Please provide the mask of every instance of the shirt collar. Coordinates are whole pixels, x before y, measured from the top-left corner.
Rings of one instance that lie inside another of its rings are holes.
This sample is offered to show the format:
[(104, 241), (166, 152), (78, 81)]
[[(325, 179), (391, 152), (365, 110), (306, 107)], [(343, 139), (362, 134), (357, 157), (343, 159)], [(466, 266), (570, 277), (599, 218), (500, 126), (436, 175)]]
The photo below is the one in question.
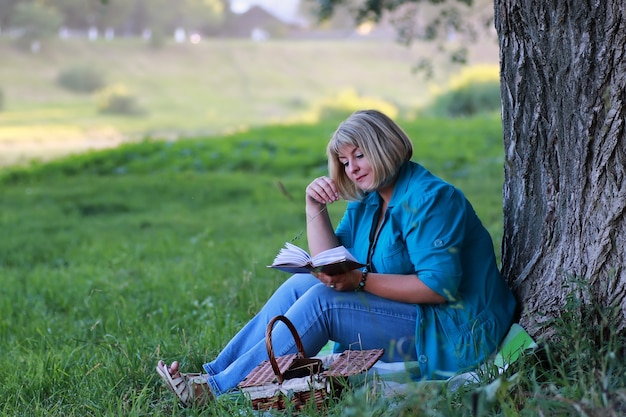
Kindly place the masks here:
[(409, 188), (410, 182), (414, 168), (417, 165), (410, 161), (406, 161), (400, 168), (399, 172), (398, 172), (391, 199), (388, 207), (393, 207), (397, 202), (403, 198)]
[[(393, 207), (405, 194), (409, 187), (413, 169), (414, 163), (408, 161), (403, 163), (398, 172), (393, 191), (391, 200), (388, 207)], [(365, 195), (362, 201), (367, 205), (376, 207), (380, 205), (380, 195), (376, 192), (370, 192)]]

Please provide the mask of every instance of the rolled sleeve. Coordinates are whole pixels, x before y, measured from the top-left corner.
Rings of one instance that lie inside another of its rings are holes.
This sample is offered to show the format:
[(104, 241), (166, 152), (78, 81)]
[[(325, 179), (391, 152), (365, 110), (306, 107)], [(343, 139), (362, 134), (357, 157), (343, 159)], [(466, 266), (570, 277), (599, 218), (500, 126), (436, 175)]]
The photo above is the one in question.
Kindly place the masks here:
[(431, 289), (445, 298), (450, 302), (456, 301), (456, 295), (463, 275), (461, 257), (461, 251), (465, 234), (465, 197), (461, 192), (450, 186), (433, 191), (431, 195), (423, 195), (416, 203), (417, 210), (411, 210), (410, 222), (412, 226), (405, 238), (410, 259), (420, 280)]

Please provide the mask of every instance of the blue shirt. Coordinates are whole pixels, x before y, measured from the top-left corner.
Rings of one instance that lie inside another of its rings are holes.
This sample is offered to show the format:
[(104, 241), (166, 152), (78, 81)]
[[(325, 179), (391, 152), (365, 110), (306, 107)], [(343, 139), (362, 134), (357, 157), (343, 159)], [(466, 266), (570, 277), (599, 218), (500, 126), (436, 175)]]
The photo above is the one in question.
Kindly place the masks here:
[[(474, 367), (494, 352), (512, 323), (516, 304), (514, 296), (499, 273), (491, 238), (462, 192), (448, 183), (438, 178), (417, 163), (407, 162), (401, 168), (372, 253), (370, 268), (372, 272), (395, 274), (416, 274), (425, 285), (446, 299), (446, 303), (437, 305), (417, 304), (416, 351), (422, 377), (430, 379), (444, 378), (463, 369)], [(366, 262), (370, 245), (370, 232), (381, 203), (379, 194), (374, 192), (366, 195), (362, 201), (349, 203), (336, 231), (339, 240), (359, 261)]]

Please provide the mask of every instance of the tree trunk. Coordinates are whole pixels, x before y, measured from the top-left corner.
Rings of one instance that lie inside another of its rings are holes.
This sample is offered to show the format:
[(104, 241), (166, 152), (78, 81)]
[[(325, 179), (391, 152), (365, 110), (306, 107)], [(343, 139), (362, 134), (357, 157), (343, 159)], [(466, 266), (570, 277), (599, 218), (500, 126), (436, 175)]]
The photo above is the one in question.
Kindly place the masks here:
[(589, 291), (580, 291), (577, 295), (583, 302), (619, 307), (621, 320), (614, 324), (624, 331), (626, 324), (626, 4), (623, 0), (495, 0), (495, 23), (499, 38), (505, 156), (504, 213), (504, 231), (502, 253), (502, 271), (523, 304), (521, 322), (533, 335), (550, 334), (544, 319), (557, 317), (564, 304), (573, 280), (581, 280)]

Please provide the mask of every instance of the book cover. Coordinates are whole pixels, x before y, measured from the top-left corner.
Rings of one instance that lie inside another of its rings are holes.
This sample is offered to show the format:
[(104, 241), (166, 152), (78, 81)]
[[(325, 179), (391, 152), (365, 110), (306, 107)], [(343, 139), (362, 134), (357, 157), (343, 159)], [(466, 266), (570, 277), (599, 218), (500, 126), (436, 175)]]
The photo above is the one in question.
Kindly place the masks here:
[(326, 250), (312, 257), (304, 250), (297, 246), (287, 242), (277, 255), (272, 264), (268, 267), (291, 273), (301, 273), (322, 272), (331, 275), (335, 275), (359, 268), (363, 267), (366, 265), (356, 260), (344, 246), (340, 246)]

